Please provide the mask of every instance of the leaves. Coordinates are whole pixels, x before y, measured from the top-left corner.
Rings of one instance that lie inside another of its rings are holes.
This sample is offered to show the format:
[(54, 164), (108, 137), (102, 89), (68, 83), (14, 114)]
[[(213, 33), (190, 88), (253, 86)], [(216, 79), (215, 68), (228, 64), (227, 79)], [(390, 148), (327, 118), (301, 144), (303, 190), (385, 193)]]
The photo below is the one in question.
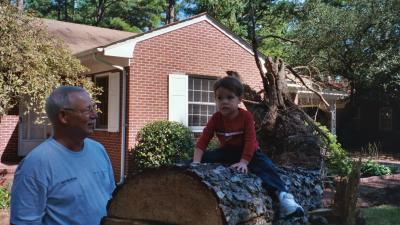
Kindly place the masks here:
[(304, 2), (301, 12), (293, 22), (293, 26), (289, 29), (287, 37), (299, 40), (296, 45), (287, 46), (287, 57), (291, 65), (308, 65), (318, 68), (322, 72), (318, 75), (322, 81), (326, 76), (347, 78), (358, 99), (371, 101), (371, 100), (388, 102), (393, 101), (398, 101), (400, 92), (399, 72), (400, 64), (400, 19), (398, 15), (400, 8), (397, 0), (385, 0), (379, 1), (367, 0), (327, 1), (309, 0)]
[(83, 73), (85, 69), (77, 58), (73, 57), (65, 45), (57, 39), (49, 36), (40, 22), (18, 11), (13, 7), (5, 5), (0, 5), (0, 94), (0, 115), (4, 114), (21, 102), (21, 107), (38, 112), (44, 112), (45, 99), (55, 87), (62, 85), (73, 85), (82, 86), (91, 93), (95, 95), (99, 92), (94, 86), (92, 82), (79, 75)]
[(192, 155), (194, 147), (190, 130), (180, 123), (168, 121), (157, 121), (146, 125), (138, 132), (137, 143), (133, 151), (133, 156), (136, 163), (139, 168), (158, 167), (162, 165), (168, 165), (180, 160), (189, 159)]

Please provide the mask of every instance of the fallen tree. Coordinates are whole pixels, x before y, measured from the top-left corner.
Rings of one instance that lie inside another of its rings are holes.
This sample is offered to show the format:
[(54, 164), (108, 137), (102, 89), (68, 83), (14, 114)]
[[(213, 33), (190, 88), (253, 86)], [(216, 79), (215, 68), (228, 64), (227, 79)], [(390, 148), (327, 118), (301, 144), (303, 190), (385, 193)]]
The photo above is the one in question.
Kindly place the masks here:
[[(126, 183), (116, 192), (108, 207), (108, 215), (103, 221), (103, 225), (142, 224), (188, 224), (192, 225), (247, 224), (306, 224), (307, 217), (294, 218), (286, 220), (279, 220), (275, 203), (261, 185), (261, 180), (253, 174), (242, 174), (231, 168), (218, 164), (202, 164), (194, 167), (168, 167), (153, 169), (148, 169), (127, 179)], [(285, 168), (281, 167), (279, 172), (283, 180), (298, 201), (306, 211), (320, 207), (322, 191), (319, 171), (294, 168)]]

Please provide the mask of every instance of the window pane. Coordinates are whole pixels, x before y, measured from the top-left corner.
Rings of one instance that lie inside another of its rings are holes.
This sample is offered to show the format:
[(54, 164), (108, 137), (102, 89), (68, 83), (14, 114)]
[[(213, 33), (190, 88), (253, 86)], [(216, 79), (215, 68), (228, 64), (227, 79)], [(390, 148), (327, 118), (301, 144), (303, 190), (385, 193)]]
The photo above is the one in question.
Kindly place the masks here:
[(99, 97), (98, 95), (98, 100), (101, 102), (97, 104), (98, 109), (102, 112), (98, 113), (98, 117), (96, 121), (96, 128), (105, 129), (108, 127), (108, 76), (103, 76), (105, 77), (96, 77), (95, 80), (96, 86), (101, 87), (103, 91)]
[(215, 99), (214, 92), (210, 92), (209, 95), (209, 102), (215, 102)]
[(214, 80), (210, 80), (210, 85), (211, 89), (209, 90), (213, 90), (213, 87), (216, 81), (216, 79), (212, 79)]
[(199, 124), (200, 120), (200, 116), (196, 115), (193, 115), (193, 126), (197, 126), (201, 125)]
[(201, 102), (208, 102), (208, 93), (206, 92), (202, 92), (201, 94), (202, 98), (201, 96)]
[(206, 116), (201, 116), (201, 121), (200, 122), (201, 124), (199, 125), (204, 126), (206, 125), (208, 120), (207, 121), (208, 117)]
[(197, 90), (201, 90), (201, 80), (199, 79), (194, 79), (194, 88), (192, 89)]
[(202, 82), (202, 90), (206, 90), (204, 91), (210, 90), (208, 89), (209, 83), (209, 81), (205, 79), (203, 79)]
[(193, 101), (198, 102), (202, 101), (201, 100), (201, 91), (194, 91), (194, 97)]
[(193, 78), (189, 77), (189, 89), (193, 89)]
[(379, 121), (380, 129), (385, 130), (391, 130), (392, 128), (392, 108), (388, 107), (383, 107), (385, 108), (381, 108), (379, 112), (379, 117), (380, 115)]
[(200, 114), (203, 115), (207, 115), (207, 105), (201, 105), (200, 108)]
[(212, 105), (209, 105), (208, 108), (208, 115), (211, 115), (215, 113), (217, 111), (215, 109), (216, 107)]
[(190, 126), (191, 125), (193, 124), (193, 116), (191, 115), (189, 115), (189, 122), (188, 120)]
[(196, 105), (198, 104), (194, 105), (193, 106), (193, 114), (199, 114), (200, 112), (200, 105)]
[(189, 101), (193, 101), (193, 92), (191, 91), (189, 91), (189, 97), (188, 95)]
[(189, 104), (188, 108), (188, 112), (189, 114), (193, 114), (193, 105), (191, 104)]

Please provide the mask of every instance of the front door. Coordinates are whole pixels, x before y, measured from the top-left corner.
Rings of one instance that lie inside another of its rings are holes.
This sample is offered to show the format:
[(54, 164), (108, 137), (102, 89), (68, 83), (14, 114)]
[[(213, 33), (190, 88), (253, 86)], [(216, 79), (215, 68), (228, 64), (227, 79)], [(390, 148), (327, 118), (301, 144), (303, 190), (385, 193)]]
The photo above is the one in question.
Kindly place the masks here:
[(27, 155), (30, 151), (41, 143), (51, 135), (51, 127), (49, 126), (47, 121), (42, 124), (35, 123), (35, 121), (38, 117), (38, 114), (32, 112), (24, 113), (23, 107), (20, 107), (20, 111), (19, 113), (20, 117), (19, 132), (19, 140), (18, 155), (23, 156)]

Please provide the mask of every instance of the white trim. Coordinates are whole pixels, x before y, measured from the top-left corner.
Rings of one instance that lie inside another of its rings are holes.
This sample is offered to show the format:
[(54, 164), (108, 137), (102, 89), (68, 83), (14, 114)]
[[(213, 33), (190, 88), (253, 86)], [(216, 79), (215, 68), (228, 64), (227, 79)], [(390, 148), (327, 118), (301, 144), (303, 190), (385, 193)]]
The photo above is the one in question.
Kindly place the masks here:
[(189, 128), (192, 132), (197, 133), (202, 133), (205, 127), (206, 126), (189, 126)]
[(189, 101), (188, 104), (204, 105), (216, 106), (216, 103), (208, 102), (199, 102)]
[(107, 131), (110, 132), (119, 132), (120, 118), (120, 72), (109, 73), (109, 80), (108, 78), (109, 83), (108, 104), (108, 122)]
[[(288, 82), (287, 86), (290, 87), (296, 88), (295, 93), (316, 94), (315, 93), (309, 90), (299, 90), (299, 88), (305, 89), (307, 88), (302, 85), (289, 83)], [(319, 91), (320, 94), (336, 96), (347, 97), (350, 95), (346, 93), (341, 91)]]
[(95, 131), (112, 132), (119, 132), (120, 114), (120, 103), (119, 105), (120, 99), (120, 73), (118, 72), (104, 72), (106, 73), (96, 74), (93, 77), (95, 83), (96, 79), (97, 78), (104, 77), (108, 77), (108, 88), (107, 99), (108, 103), (107, 114), (107, 128), (94, 128)]
[(96, 48), (96, 51), (100, 51), (103, 50), (105, 56), (123, 57), (128, 58), (133, 58), (134, 51), (136, 44), (142, 41), (168, 33), (200, 22), (206, 21), (233, 41), (251, 54), (254, 55), (253, 51), (250, 47), (245, 45), (241, 39), (235, 35), (229, 33), (223, 28), (217, 24), (206, 15), (204, 15), (182, 22), (178, 22), (177, 24), (165, 27), (166, 28), (161, 28), (152, 32), (147, 33), (137, 37), (133, 37), (130, 39), (105, 46), (104, 48)]
[(188, 76), (183, 74), (169, 74), (168, 79), (168, 121), (174, 121), (179, 122), (188, 127)]

